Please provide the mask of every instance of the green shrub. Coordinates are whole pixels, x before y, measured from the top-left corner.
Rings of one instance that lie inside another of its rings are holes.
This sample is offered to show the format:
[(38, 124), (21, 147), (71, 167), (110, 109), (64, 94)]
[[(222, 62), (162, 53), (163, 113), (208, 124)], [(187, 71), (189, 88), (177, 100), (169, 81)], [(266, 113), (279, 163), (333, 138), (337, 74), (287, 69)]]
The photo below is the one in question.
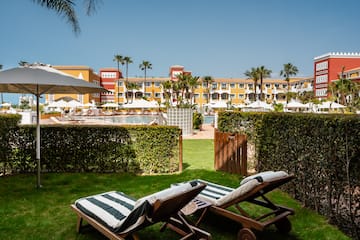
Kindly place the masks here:
[(284, 170), (295, 175), (297, 180), (287, 185), (287, 191), (306, 206), (316, 210), (327, 217), (352, 236), (360, 236), (360, 204), (360, 196), (359, 192), (360, 186), (360, 118), (355, 115), (271, 113), (262, 114), (251, 113), (220, 113), (219, 118), (219, 130), (224, 131), (249, 133), (256, 145), (257, 162), (257, 171), (276, 170)]
[[(178, 170), (179, 162), (179, 137), (181, 132), (179, 128), (168, 126), (100, 126), (78, 125), (50, 125), (41, 127), (41, 167), (43, 171), (56, 172), (130, 172), (151, 174), (152, 173), (170, 173)], [(10, 157), (12, 164), (12, 171), (19, 172), (31, 172), (35, 171), (36, 164), (35, 159), (35, 126), (22, 126), (13, 135), (10, 141), (14, 147)]]
[(195, 111), (193, 114), (193, 128), (196, 129), (200, 129), (200, 128), (204, 121), (204, 118), (202, 114), (198, 112)]

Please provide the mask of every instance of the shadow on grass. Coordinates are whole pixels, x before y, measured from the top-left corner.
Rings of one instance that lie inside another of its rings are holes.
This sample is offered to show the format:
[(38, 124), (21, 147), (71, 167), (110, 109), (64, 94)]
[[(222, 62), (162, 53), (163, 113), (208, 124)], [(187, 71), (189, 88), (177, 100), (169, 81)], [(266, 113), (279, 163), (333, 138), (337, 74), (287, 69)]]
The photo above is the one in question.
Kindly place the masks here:
[[(200, 228), (203, 228), (212, 233), (213, 233), (213, 239), (219, 239), (220, 236), (224, 237), (224, 233), (226, 233), (226, 239), (233, 239), (237, 236), (238, 232), (242, 227), (242, 225), (232, 220), (215, 214), (209, 211), (200, 225)], [(260, 239), (266, 240), (270, 239), (283, 240), (296, 240), (300, 239), (291, 233), (285, 234), (278, 232), (275, 226), (270, 226), (266, 228), (262, 232), (254, 230), (252, 230), (255, 234), (257, 236), (257, 240), (262, 240)], [(217, 236), (220, 232), (221, 235)]]

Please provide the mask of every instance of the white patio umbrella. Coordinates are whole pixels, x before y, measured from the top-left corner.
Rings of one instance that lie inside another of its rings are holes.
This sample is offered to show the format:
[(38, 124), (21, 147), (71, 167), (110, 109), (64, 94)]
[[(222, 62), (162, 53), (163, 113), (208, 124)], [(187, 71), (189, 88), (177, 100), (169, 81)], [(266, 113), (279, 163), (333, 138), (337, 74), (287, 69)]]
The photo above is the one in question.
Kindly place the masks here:
[(326, 102), (322, 102), (321, 104), (317, 106), (319, 110), (320, 109), (337, 109), (346, 108), (346, 106), (340, 104), (335, 102), (327, 101)]
[(244, 107), (244, 108), (257, 109), (273, 110), (273, 106), (272, 108), (271, 104), (266, 104), (268, 103), (258, 100), (254, 102)]
[(101, 107), (106, 108), (116, 108), (120, 106), (116, 103), (106, 103), (102, 105), (101, 106)]
[(67, 107), (72, 108), (78, 108), (83, 107), (83, 104), (78, 101), (74, 100), (70, 100), (72, 101), (67, 102)]
[(158, 108), (159, 106), (157, 102), (155, 101), (148, 101), (144, 99), (140, 99), (138, 100), (134, 100), (133, 102), (125, 104), (121, 107), (126, 108), (138, 109), (149, 108)]
[(61, 99), (61, 100), (52, 102), (47, 106), (50, 108), (65, 108), (67, 103), (67, 102)]
[(300, 103), (301, 102), (294, 101), (292, 101), (290, 102), (285, 105), (285, 108), (308, 108), (308, 105)]
[(94, 84), (74, 77), (57, 70), (49, 66), (43, 65), (31, 65), (33, 66), (19, 67), (6, 70), (0, 72), (0, 92), (15, 93), (33, 93), (36, 97), (36, 148), (37, 170), (37, 187), (41, 188), (40, 175), (41, 169), (40, 154), (41, 156), (40, 147), (40, 136), (39, 103), (39, 99), (42, 94), (53, 94), (57, 93), (62, 94), (69, 94), (73, 93), (82, 94), (107, 91), (100, 86)]
[(11, 104), (9, 103), (0, 103), (0, 106), (5, 107), (11, 107)]

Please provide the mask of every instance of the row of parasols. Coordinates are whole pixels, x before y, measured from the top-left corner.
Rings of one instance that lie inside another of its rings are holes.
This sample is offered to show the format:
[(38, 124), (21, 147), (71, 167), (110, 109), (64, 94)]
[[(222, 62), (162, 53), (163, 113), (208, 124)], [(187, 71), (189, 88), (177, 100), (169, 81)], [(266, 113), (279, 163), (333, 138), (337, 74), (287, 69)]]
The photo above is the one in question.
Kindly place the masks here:
[[(138, 100), (134, 100), (124, 104), (110, 103), (106, 103), (102, 105), (101, 106), (101, 107), (106, 108), (159, 108), (159, 106), (158, 102), (154, 101), (148, 101), (144, 99), (140, 99)], [(62, 100), (55, 101), (50, 103), (47, 107), (50, 108), (95, 108), (97, 104), (93, 103), (89, 103), (83, 104), (78, 101), (74, 100), (68, 101), (61, 99)]]

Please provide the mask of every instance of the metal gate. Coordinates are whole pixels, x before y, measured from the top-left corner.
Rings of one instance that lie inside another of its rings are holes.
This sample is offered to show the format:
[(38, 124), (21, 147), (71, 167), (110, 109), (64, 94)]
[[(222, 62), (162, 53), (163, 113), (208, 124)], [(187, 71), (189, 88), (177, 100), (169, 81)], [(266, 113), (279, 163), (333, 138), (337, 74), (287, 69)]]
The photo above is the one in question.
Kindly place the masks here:
[(236, 174), (240, 174), (243, 176), (247, 176), (247, 139), (246, 135), (236, 133), (236, 134), (224, 132), (221, 132), (215, 129), (214, 138), (214, 155), (215, 162), (214, 164), (215, 170), (218, 170)]

